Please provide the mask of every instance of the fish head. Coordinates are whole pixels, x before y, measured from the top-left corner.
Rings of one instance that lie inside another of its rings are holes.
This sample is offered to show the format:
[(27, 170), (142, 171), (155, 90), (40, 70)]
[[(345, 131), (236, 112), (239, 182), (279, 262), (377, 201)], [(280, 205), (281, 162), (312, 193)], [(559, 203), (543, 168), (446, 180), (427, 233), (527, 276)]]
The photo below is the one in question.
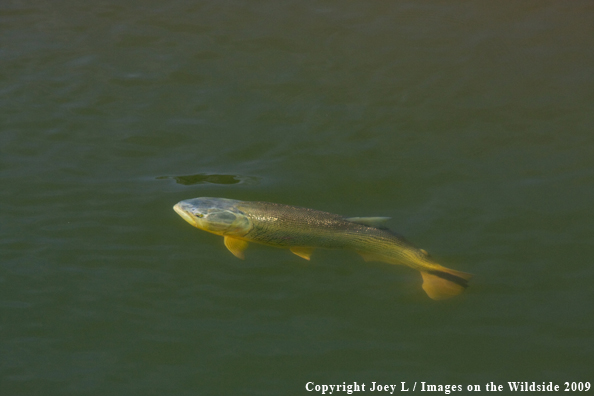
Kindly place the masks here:
[(182, 218), (192, 225), (205, 231), (219, 235), (242, 236), (251, 230), (252, 226), (252, 220), (236, 207), (241, 201), (222, 198), (216, 198), (202, 197), (180, 201), (173, 208)]

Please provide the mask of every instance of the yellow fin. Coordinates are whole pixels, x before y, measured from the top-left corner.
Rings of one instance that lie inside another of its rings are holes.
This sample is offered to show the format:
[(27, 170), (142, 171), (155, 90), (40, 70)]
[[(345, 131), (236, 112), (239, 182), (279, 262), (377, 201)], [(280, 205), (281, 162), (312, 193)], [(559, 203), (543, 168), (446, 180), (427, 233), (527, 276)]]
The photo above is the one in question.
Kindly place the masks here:
[(248, 247), (248, 242), (238, 239), (227, 236), (225, 236), (224, 241), (225, 245), (230, 252), (237, 257), (241, 259), (245, 259), (244, 250)]
[(440, 300), (450, 298), (463, 292), (468, 285), (467, 282), (473, 275), (443, 267), (438, 270), (424, 271), (420, 271), (423, 278), (423, 288), (429, 297), (435, 300)]
[(291, 247), (290, 250), (294, 254), (307, 260), (310, 260), (310, 257), (313, 251), (313, 248), (305, 247)]

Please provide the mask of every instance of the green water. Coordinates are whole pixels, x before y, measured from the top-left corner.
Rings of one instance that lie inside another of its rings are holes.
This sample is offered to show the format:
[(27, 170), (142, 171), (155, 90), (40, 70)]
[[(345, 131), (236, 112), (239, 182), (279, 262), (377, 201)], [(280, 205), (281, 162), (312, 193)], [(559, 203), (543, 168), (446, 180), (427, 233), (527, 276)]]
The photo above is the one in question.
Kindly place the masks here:
[[(594, 382), (594, 222), (594, 8), (589, 1), (458, 2), (138, 1), (31, 1), (3, 1), (0, 11), (0, 395), (319, 395), (305, 390), (306, 384), (401, 384), (443, 384), (470, 386), (512, 381), (563, 382)], [(345, 251), (318, 251), (309, 262), (280, 249), (250, 245), (243, 262), (227, 252), (220, 238), (192, 228), (171, 210), (176, 201), (201, 196), (270, 201), (313, 208), (351, 216), (391, 216), (390, 226), (433, 255), (442, 265), (475, 274), (469, 289), (457, 298), (436, 303), (424, 295), (419, 274), (405, 267), (366, 262)]]

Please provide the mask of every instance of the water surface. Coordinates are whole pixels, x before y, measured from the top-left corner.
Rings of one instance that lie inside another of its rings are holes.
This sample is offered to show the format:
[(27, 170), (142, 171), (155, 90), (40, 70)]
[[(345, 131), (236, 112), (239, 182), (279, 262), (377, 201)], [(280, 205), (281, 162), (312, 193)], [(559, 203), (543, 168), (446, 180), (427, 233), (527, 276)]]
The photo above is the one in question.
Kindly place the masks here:
[[(305, 384), (426, 382), (436, 384), (505, 384), (509, 381), (593, 381), (594, 354), (593, 229), (594, 31), (590, 1), (475, 4), (464, 2), (399, 2), (393, 5), (362, 2), (232, 1), (108, 2), (8, 2), (0, 5), (0, 205), (0, 391), (1, 395), (306, 394)], [(365, 262), (348, 252), (316, 251), (310, 263), (281, 249), (250, 246), (243, 262), (226, 251), (220, 238), (189, 227), (171, 208), (177, 201), (202, 196), (273, 201), (354, 216), (391, 216), (390, 226), (433, 255), (442, 265), (476, 274), (465, 295), (438, 303), (424, 295), (419, 274), (404, 267)]]

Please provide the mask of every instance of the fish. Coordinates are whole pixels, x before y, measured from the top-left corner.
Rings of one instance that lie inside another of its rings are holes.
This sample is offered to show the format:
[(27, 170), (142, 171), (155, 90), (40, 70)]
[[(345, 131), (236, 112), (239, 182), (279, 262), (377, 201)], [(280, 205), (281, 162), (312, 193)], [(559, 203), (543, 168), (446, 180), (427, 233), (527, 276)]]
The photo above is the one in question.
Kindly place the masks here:
[(224, 237), (224, 244), (231, 253), (241, 259), (245, 258), (245, 251), (250, 242), (282, 248), (287, 248), (296, 255), (309, 261), (313, 251), (318, 248), (351, 250), (362, 256), (365, 261), (377, 261), (393, 264), (405, 265), (419, 271), (423, 279), (422, 288), (431, 299), (440, 300), (456, 296), (465, 290), (472, 275), (467, 273), (440, 266), (425, 250), (416, 248), (402, 236), (390, 230), (386, 225), (388, 217), (348, 217), (312, 209), (275, 203), (258, 201), (244, 201), (224, 198), (200, 197), (177, 202), (173, 208), (183, 219), (196, 228)]

